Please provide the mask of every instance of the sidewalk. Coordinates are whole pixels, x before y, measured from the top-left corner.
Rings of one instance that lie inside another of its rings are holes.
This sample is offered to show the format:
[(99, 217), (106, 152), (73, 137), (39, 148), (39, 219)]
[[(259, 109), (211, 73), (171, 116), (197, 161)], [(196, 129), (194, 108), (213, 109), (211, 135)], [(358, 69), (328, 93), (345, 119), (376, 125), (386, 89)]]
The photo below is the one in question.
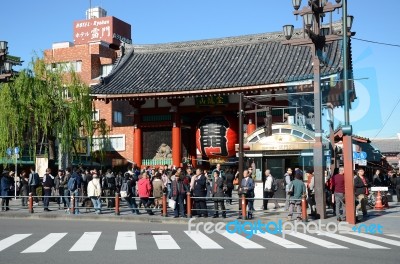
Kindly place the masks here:
[[(120, 211), (120, 215), (115, 215), (115, 210), (104, 208), (101, 215), (96, 215), (93, 209), (89, 210), (85, 208), (80, 208), (80, 215), (74, 215), (66, 214), (64, 209), (58, 209), (57, 203), (50, 203), (50, 209), (53, 211), (47, 212), (43, 211), (42, 203), (40, 201), (39, 206), (34, 206), (34, 213), (30, 214), (27, 208), (21, 208), (21, 199), (13, 200), (10, 203), (10, 211), (4, 212), (0, 212), (0, 218), (14, 218), (37, 219), (74, 220), (101, 221), (120, 221), (158, 223), (183, 224), (187, 224), (190, 218), (173, 218), (173, 211), (168, 207), (168, 217), (162, 217), (160, 209), (152, 211), (156, 214), (152, 216), (147, 214), (143, 207), (141, 210), (142, 215), (133, 215), (122, 201)], [(370, 224), (381, 225), (384, 233), (389, 233), (400, 234), (400, 225), (398, 224), (400, 219), (400, 205), (395, 202), (389, 202), (390, 208), (380, 211), (372, 209), (368, 210), (368, 218), (364, 218), (357, 226), (361, 224), (370, 225)], [(263, 223), (271, 221), (278, 222), (279, 220), (286, 222), (288, 213), (280, 209), (275, 210), (269, 207), (273, 207), (273, 203), (269, 203), (268, 211), (261, 211), (262, 201), (256, 201), (254, 206), (256, 210), (253, 214), (254, 218), (246, 221), (254, 221), (261, 220)], [(227, 218), (212, 218), (213, 212), (213, 202), (208, 202), (209, 214), (209, 218), (199, 218), (193, 216), (195, 222), (204, 221), (216, 223), (217, 222), (229, 222), (237, 220), (239, 214), (237, 200), (231, 205), (226, 205), (227, 213)], [(332, 210), (327, 209), (327, 219), (319, 220), (308, 219), (309, 222), (313, 222), (320, 223), (325, 225), (331, 222), (337, 223), (336, 218), (332, 213)], [(346, 228), (349, 230), (355, 226), (346, 223)], [(283, 207), (285, 203), (278, 203)]]

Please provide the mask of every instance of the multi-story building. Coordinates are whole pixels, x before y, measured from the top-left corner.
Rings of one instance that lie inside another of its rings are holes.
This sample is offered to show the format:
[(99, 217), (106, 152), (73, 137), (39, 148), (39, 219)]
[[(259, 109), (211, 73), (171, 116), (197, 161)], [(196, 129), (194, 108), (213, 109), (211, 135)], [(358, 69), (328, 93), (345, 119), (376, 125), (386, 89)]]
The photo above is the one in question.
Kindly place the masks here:
[[(51, 49), (45, 50), (44, 55), (45, 61), (52, 68), (61, 68), (67, 71), (72, 69), (80, 75), (82, 81), (88, 85), (92, 85), (100, 82), (102, 78), (109, 74), (114, 64), (118, 63), (118, 59), (123, 51), (122, 45), (131, 43), (131, 25), (112, 16), (107, 16), (107, 12), (99, 7), (89, 9), (86, 13), (86, 19), (74, 21), (73, 26), (73, 42), (62, 42), (54, 43)], [(133, 154), (132, 138), (126, 136), (132, 131), (127, 126), (131, 124), (131, 118), (123, 114), (130, 110), (130, 105), (126, 102), (110, 102), (95, 100), (93, 117), (95, 121), (104, 120), (107, 126), (107, 135), (109, 144), (105, 148), (115, 154), (113, 159), (104, 159), (105, 165), (123, 165)], [(99, 149), (102, 139), (95, 136), (93, 150), (95, 151)], [(96, 135), (102, 134), (97, 130)], [(89, 151), (85, 155), (90, 155)]]

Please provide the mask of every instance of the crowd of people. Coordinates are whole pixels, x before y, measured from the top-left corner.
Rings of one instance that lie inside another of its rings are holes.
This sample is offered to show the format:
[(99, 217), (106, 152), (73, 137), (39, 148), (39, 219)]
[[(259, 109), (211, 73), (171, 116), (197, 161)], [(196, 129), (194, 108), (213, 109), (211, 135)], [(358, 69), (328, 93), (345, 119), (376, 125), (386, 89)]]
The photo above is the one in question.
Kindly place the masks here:
[[(210, 211), (207, 205), (208, 201), (214, 204), (212, 217), (226, 217), (226, 204), (232, 204), (232, 193), (236, 186), (239, 196), (243, 195), (247, 198), (255, 198), (254, 190), (255, 186), (253, 167), (244, 170), (242, 182), (238, 182), (238, 171), (232, 168), (222, 169), (219, 163), (212, 171), (193, 168), (189, 166), (185, 169), (166, 165), (158, 168), (150, 168), (140, 170), (135, 167), (128, 168), (126, 172), (113, 173), (110, 169), (103, 171), (94, 169), (90, 170), (76, 167), (59, 170), (54, 175), (49, 168), (41, 178), (33, 166), (29, 171), (22, 171), (17, 182), (17, 192), (21, 197), (21, 206), (27, 207), (27, 197), (31, 192), (34, 199), (34, 206), (38, 206), (39, 202), (37, 191), (41, 190), (44, 211), (52, 211), (49, 207), (50, 201), (56, 202), (59, 210), (64, 209), (66, 213), (70, 213), (73, 206), (75, 214), (80, 214), (81, 207), (94, 208), (96, 214), (101, 214), (103, 205), (110, 209), (115, 207), (115, 194), (119, 193), (121, 200), (125, 201), (133, 214), (141, 214), (140, 209), (153, 216), (155, 210), (162, 209), (163, 195), (167, 196), (168, 206), (174, 210), (174, 217), (186, 217), (187, 213), (186, 199), (189, 192), (193, 202), (192, 209), (192, 214), (201, 217), (208, 217)], [(269, 169), (265, 170), (263, 179), (264, 183), (263, 209), (268, 211), (268, 201), (274, 202), (274, 209), (281, 208), (275, 196), (280, 187), (285, 194), (285, 211), (289, 211), (288, 218), (292, 219), (293, 215), (297, 213), (297, 219), (301, 219), (301, 198), (306, 196), (312, 217), (316, 217), (314, 172), (310, 170), (304, 172), (298, 168), (287, 168), (282, 180), (276, 180)], [(392, 171), (385, 177), (377, 170), (371, 183), (364, 175), (364, 169), (359, 169), (354, 177), (354, 182), (357, 211), (361, 209), (363, 216), (367, 216), (366, 202), (370, 186), (390, 186), (396, 193), (400, 202), (400, 179)], [(345, 219), (345, 201), (344, 168), (335, 169), (334, 174), (325, 176), (327, 205), (331, 207), (339, 222)], [(4, 171), (0, 181), (3, 211), (8, 211), (10, 196), (14, 195), (14, 183), (15, 175), (13, 171)], [(247, 199), (248, 218), (252, 218), (252, 213), (254, 209), (254, 199)], [(71, 196), (75, 197), (72, 205)], [(242, 204), (239, 203), (239, 212)]]

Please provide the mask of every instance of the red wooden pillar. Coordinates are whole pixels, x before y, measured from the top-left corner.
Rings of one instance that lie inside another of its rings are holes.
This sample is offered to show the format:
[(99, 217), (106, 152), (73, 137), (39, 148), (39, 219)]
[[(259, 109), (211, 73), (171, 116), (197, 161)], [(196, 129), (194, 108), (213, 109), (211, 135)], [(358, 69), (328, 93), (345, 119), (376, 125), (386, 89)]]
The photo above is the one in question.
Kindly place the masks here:
[(346, 204), (345, 202), (346, 212), (346, 221), (350, 224), (356, 224), (355, 209), (355, 204), (354, 181), (353, 165), (352, 148), (352, 137), (348, 135), (343, 135), (343, 151), (342, 149), (344, 165), (345, 187), (345, 198)]
[(139, 168), (141, 167), (142, 157), (142, 131), (136, 124), (134, 127), (134, 143), (133, 156), (133, 160)]
[(179, 115), (180, 114), (176, 113), (174, 115), (172, 130), (172, 164), (178, 167), (180, 166), (181, 162), (181, 144), (181, 126), (180, 122)]

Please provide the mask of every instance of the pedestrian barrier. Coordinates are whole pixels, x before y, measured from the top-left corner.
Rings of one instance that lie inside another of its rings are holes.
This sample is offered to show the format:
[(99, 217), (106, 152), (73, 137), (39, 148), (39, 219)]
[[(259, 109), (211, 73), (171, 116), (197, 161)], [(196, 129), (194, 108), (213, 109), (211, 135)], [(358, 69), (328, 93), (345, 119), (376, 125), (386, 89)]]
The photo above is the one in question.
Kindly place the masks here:
[[(248, 198), (244, 194), (237, 198), (227, 197), (193, 197), (190, 192), (187, 192), (185, 197), (186, 199), (185, 203), (186, 215), (189, 218), (201, 214), (204, 210), (208, 212), (214, 211), (207, 202), (214, 202), (219, 200), (223, 200), (227, 203), (233, 201), (238, 203), (238, 208), (236, 209), (232, 207), (224, 210), (220, 209), (223, 214), (230, 213), (232, 218), (236, 215), (243, 219), (248, 219), (248, 212), (253, 213), (253, 210), (248, 210), (249, 201), (262, 200), (277, 200), (285, 201), (285, 198)], [(125, 200), (120, 197), (120, 193), (116, 192), (115, 195), (110, 197), (102, 196), (101, 199), (103, 206), (106, 200), (115, 200), (114, 206), (100, 209), (103, 212), (110, 211), (117, 216), (121, 215), (121, 212), (125, 212), (139, 210), (141, 211), (148, 210), (159, 212), (161, 216), (166, 217), (174, 210), (168, 206), (168, 196), (165, 192), (162, 197), (162, 206), (159, 208), (154, 207), (150, 209), (145, 206), (136, 208), (130, 208), (128, 203), (120, 203)], [(83, 204), (84, 200), (90, 199), (86, 196), (78, 196), (73, 193), (69, 196), (51, 196), (51, 198), (59, 199), (57, 203), (59, 211), (61, 208), (61, 204), (65, 197), (70, 206), (64, 207), (65, 212), (72, 215), (76, 214), (80, 214), (80, 209), (86, 209), (86, 213), (91, 213), (95, 208), (93, 205), (89, 206)], [(28, 196), (19, 196), (19, 198), (28, 198), (28, 204), (27, 208), (29, 213), (32, 214), (35, 212), (35, 207), (38, 208), (38, 205), (34, 204), (34, 198), (43, 199), (45, 196), (34, 196), (30, 192)], [(306, 221), (307, 215), (307, 202), (305, 198), (301, 198), (302, 208), (302, 219)], [(194, 205), (196, 199), (204, 199), (206, 202), (206, 209), (195, 208)], [(130, 197), (136, 202), (140, 203), (140, 197)], [(257, 212), (261, 215), (266, 213), (265, 209)], [(280, 211), (277, 213), (287, 213), (287, 211)], [(54, 208), (54, 203), (52, 207), (50, 203), (49, 209)], [(77, 203), (83, 202), (81, 207)], [(15, 196), (9, 196), (12, 200)], [(154, 199), (154, 197), (149, 197), (149, 199)], [(276, 215), (277, 211), (274, 212)]]

